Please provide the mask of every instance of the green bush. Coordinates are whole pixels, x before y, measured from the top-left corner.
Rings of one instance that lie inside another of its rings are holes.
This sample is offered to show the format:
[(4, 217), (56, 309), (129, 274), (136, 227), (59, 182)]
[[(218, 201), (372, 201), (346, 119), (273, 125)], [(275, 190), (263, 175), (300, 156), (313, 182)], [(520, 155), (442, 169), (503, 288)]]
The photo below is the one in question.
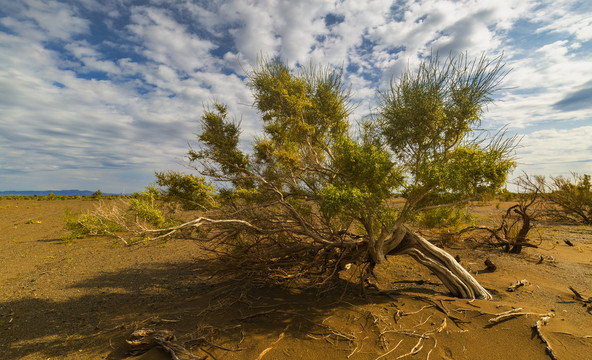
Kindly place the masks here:
[(160, 227), (164, 224), (166, 220), (162, 210), (155, 206), (154, 202), (146, 200), (141, 198), (137, 199), (132, 198), (130, 201), (130, 210), (140, 219), (154, 226)]
[(430, 228), (442, 228), (446, 227), (455, 229), (473, 221), (472, 217), (466, 213), (466, 211), (462, 208), (441, 207), (424, 211), (418, 215), (417, 222), (421, 225)]
[(101, 190), (99, 188), (98, 190), (94, 192), (91, 194), (91, 198), (96, 199), (98, 199), (102, 197), (102, 195), (103, 195)]
[(66, 209), (64, 216), (65, 225), (69, 232), (68, 234), (62, 237), (62, 241), (69, 241), (86, 237), (91, 236), (106, 235), (110, 235), (116, 232), (123, 230), (121, 226), (113, 222), (95, 215), (87, 214), (83, 214), (73, 215), (70, 209)]
[(198, 176), (176, 172), (170, 171), (166, 172), (156, 172), (157, 184), (163, 188), (160, 193), (165, 201), (175, 201), (180, 203), (185, 210), (206, 209), (216, 206), (214, 199), (214, 189), (212, 185), (206, 182), (205, 178)]
[(547, 199), (561, 207), (561, 212), (559, 215), (564, 218), (585, 224), (592, 225), (592, 187), (591, 176), (587, 174), (582, 175), (573, 173), (571, 179), (566, 177), (561, 176), (552, 178), (552, 183), (551, 187), (552, 191), (546, 194)]
[(160, 194), (159, 190), (152, 186), (148, 186), (145, 191), (138, 193), (134, 193), (132, 198), (128, 199), (130, 205), (129, 209), (130, 213), (138, 219), (156, 227), (165, 227), (174, 225), (174, 220), (167, 218), (164, 213), (162, 204), (159, 200)]

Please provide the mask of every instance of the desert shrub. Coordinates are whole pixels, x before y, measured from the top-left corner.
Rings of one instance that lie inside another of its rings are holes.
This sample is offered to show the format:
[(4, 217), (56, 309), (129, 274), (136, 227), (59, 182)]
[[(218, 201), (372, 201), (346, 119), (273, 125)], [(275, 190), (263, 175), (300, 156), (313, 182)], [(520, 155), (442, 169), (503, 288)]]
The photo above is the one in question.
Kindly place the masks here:
[(135, 222), (143, 222), (158, 228), (173, 226), (179, 223), (173, 217), (170, 209), (166, 211), (163, 205), (161, 191), (153, 186), (147, 186), (144, 192), (134, 193), (129, 199), (129, 206), (128, 211), (131, 216), (135, 218)]
[(546, 194), (547, 199), (559, 206), (561, 210), (555, 214), (560, 217), (589, 225), (592, 224), (592, 193), (591, 176), (587, 174), (581, 175), (573, 173), (571, 179), (569, 178), (560, 176), (551, 178), (552, 182), (550, 186), (552, 191)]
[[(225, 189), (224, 207), (205, 211), (195, 218), (173, 228), (145, 226), (140, 221), (124, 236), (135, 237), (143, 233), (153, 239), (163, 239), (184, 231), (183, 236), (199, 240), (213, 255), (208, 267), (218, 275), (244, 276), (257, 281), (287, 282), (321, 286), (338, 274), (340, 264), (355, 262), (364, 265), (364, 278), (388, 256), (409, 254), (438, 275), (452, 294), (467, 298), (491, 298), (490, 294), (449, 254), (435, 246), (405, 225), (415, 214), (473, 199), (484, 193), (494, 193), (502, 187), (515, 164), (513, 160), (514, 138), (506, 139), (503, 133), (476, 139), (482, 114), (506, 74), (501, 58), (488, 59), (484, 56), (470, 61), (465, 54), (442, 61), (434, 54), (421, 64), (417, 72), (407, 71), (386, 90), (379, 92), (379, 105), (371, 116), (354, 127), (350, 117), (355, 105), (338, 69), (316, 67), (291, 69), (279, 59), (263, 59), (248, 74), (247, 82), (253, 93), (254, 104), (261, 116), (263, 135), (253, 140), (251, 152), (244, 152), (239, 144), (240, 125), (221, 103), (212, 104), (202, 115), (198, 147), (189, 149), (188, 160), (198, 174)], [(187, 178), (179, 174), (168, 177), (164, 173), (167, 189), (138, 194), (131, 199), (129, 212), (156, 226), (167, 218), (160, 205), (169, 190), (177, 190), (184, 195), (202, 196), (190, 189), (201, 189), (205, 183), (197, 177)], [(435, 215), (453, 223), (464, 216), (453, 209), (448, 215)], [(402, 205), (392, 203), (394, 193), (404, 196)], [(205, 238), (195, 232), (200, 228), (212, 232)]]
[(546, 209), (546, 214), (559, 219), (576, 222), (589, 225), (592, 224), (592, 189), (591, 176), (587, 174), (581, 175), (573, 172), (571, 177), (566, 177), (562, 176), (552, 177), (549, 180), (542, 176), (534, 176), (528, 179), (526, 186), (531, 192), (536, 191), (540, 192), (541, 197), (551, 205)]
[(473, 221), (473, 218), (466, 212), (464, 208), (446, 207), (427, 210), (419, 214), (416, 221), (422, 226), (430, 228), (449, 228), (456, 229)]
[(160, 192), (164, 201), (180, 203), (185, 210), (206, 209), (215, 206), (214, 196), (213, 198), (214, 189), (203, 177), (171, 171), (154, 174), (157, 176), (157, 184), (163, 188)]
[(118, 224), (105, 218), (92, 214), (83, 214), (73, 215), (70, 209), (66, 209), (64, 215), (64, 219), (66, 227), (70, 232), (61, 238), (65, 242), (90, 236), (111, 235), (124, 229)]
[[(488, 244), (495, 247), (501, 247), (506, 252), (518, 254), (522, 251), (523, 247), (538, 247), (529, 238), (530, 231), (535, 227), (539, 220), (546, 210), (542, 195), (542, 188), (541, 184), (537, 179), (524, 174), (515, 182), (519, 190), (517, 193), (510, 193), (517, 203), (510, 206), (501, 217), (501, 222), (499, 226), (495, 228), (473, 225), (461, 230), (458, 234), (469, 232), (480, 232), (478, 236)], [(497, 210), (501, 207), (500, 203), (496, 204)]]
[(165, 224), (166, 220), (165, 216), (162, 210), (162, 205), (156, 201), (159, 194), (159, 190), (151, 186), (148, 186), (145, 191), (139, 193), (135, 193), (133, 197), (129, 199), (130, 211), (136, 218), (154, 226), (159, 227), (163, 226)]

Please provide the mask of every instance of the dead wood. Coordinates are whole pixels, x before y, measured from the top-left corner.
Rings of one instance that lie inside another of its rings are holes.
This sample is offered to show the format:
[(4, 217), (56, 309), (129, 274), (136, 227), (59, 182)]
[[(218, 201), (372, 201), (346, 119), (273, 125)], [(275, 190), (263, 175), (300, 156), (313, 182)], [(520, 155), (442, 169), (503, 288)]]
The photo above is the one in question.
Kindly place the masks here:
[(576, 300), (586, 303), (592, 303), (592, 297), (586, 298), (585, 298), (577, 291), (571, 286), (569, 286), (569, 289), (574, 293)]
[(133, 356), (142, 354), (155, 347), (158, 347), (170, 354), (173, 360), (205, 360), (208, 356), (198, 357), (192, 354), (182, 346), (175, 343), (176, 339), (174, 335), (171, 331), (165, 330), (139, 329), (134, 331), (126, 342), (129, 347), (129, 354)]
[(507, 289), (508, 292), (512, 292), (516, 291), (519, 287), (530, 285), (530, 283), (525, 279), (518, 281), (515, 283), (509, 286)]
[(519, 254), (524, 247), (532, 247), (537, 248), (539, 245), (529, 242), (528, 235), (530, 231), (534, 228), (537, 221), (541, 216), (540, 205), (540, 189), (534, 189), (527, 197), (520, 200), (519, 203), (508, 208), (501, 219), (500, 225), (496, 228), (491, 228), (483, 226), (470, 226), (463, 229), (455, 234), (459, 236), (466, 232), (479, 231), (485, 231), (489, 236), (486, 241), (493, 246), (502, 247), (505, 252)]
[(542, 317), (538, 320), (533, 328), (534, 328), (537, 334), (541, 340), (546, 346), (546, 349), (548, 354), (552, 360), (557, 360), (557, 358), (552, 348), (550, 343), (542, 333), (541, 328), (542, 326), (546, 325), (549, 320), (550, 320), (551, 316), (550, 315), (548, 316), (544, 316)]
[(585, 298), (576, 290), (571, 286), (569, 286), (570, 292), (571, 290), (574, 295), (574, 299), (580, 302), (582, 302), (587, 308), (589, 312), (592, 308), (592, 297)]
[(274, 345), (275, 345), (284, 338), (286, 332), (290, 325), (288, 325), (282, 332), (274, 342), (268, 347), (261, 352), (258, 357), (257, 360), (261, 360), (265, 355), (267, 353), (273, 349)]
[(545, 314), (529, 312), (523, 312), (521, 308), (512, 309), (498, 314), (495, 314), (494, 318), (489, 319), (490, 325), (495, 325), (506, 320), (520, 316), (535, 315), (541, 317), (553, 317), (555, 313), (549, 313)]
[(485, 263), (486, 267), (486, 270), (490, 272), (493, 272), (497, 270), (497, 266), (489, 259), (491, 258), (487, 258), (484, 263)]

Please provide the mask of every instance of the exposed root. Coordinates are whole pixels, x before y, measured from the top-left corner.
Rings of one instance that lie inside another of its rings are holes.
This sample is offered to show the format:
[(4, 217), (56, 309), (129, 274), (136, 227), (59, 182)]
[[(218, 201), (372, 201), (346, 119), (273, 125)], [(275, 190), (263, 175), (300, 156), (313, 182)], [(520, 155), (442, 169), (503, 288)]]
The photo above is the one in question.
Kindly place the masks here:
[(173, 360), (204, 360), (208, 357), (199, 357), (195, 356), (182, 346), (175, 343), (176, 338), (171, 331), (165, 330), (140, 329), (133, 332), (130, 337), (126, 342), (129, 347), (129, 351), (130, 355), (139, 355), (146, 352), (154, 347), (158, 347), (170, 354)]
[(422, 338), (420, 338), (414, 347), (407, 353), (399, 356), (397, 359), (400, 359), (408, 356), (417, 354), (418, 352), (422, 350), (423, 346), (423, 343), (424, 339)]
[(378, 360), (388, 355), (398, 348), (398, 347), (402, 342), (404, 340), (400, 340), (394, 348), (383, 354), (374, 359), (374, 360)]
[(497, 324), (506, 320), (512, 318), (519, 316), (535, 315), (541, 317), (553, 317), (554, 313), (550, 313), (544, 314), (529, 312), (523, 312), (521, 308), (512, 309), (498, 314), (495, 314), (494, 318), (489, 319), (490, 324), (493, 325)]

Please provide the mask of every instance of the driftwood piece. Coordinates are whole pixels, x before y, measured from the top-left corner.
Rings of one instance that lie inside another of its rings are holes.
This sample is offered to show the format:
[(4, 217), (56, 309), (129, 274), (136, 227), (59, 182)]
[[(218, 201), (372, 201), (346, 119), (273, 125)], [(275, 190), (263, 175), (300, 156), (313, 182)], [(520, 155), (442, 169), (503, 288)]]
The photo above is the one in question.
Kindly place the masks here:
[(491, 261), (489, 257), (485, 260), (484, 264), (485, 263), (487, 271), (492, 272), (496, 271), (497, 270), (497, 266)]
[(509, 286), (507, 289), (508, 292), (512, 292), (516, 291), (519, 287), (530, 285), (529, 281), (525, 279), (518, 281), (515, 283)]

